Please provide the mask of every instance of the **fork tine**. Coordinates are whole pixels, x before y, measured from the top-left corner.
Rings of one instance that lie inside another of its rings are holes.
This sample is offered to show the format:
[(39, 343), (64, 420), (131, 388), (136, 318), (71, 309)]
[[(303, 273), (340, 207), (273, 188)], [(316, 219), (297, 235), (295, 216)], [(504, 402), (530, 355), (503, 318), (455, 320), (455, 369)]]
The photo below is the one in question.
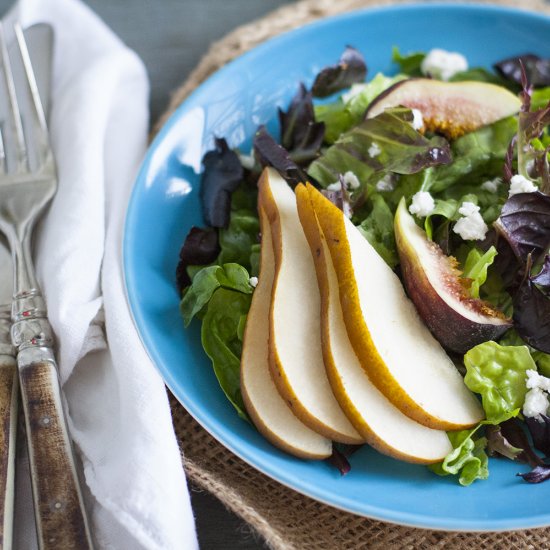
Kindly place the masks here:
[(40, 133), (34, 132), (35, 138), (39, 141), (41, 150), (40, 153), (45, 156), (49, 148), (49, 140), (46, 119), (38, 88), (26, 42), (21, 26), (18, 22), (14, 24), (14, 29), (25, 72), (27, 82), (31, 95), (34, 115), (38, 123)]
[(4, 76), (8, 93), (8, 98), (10, 106), (12, 127), (15, 134), (16, 144), (17, 171), (20, 172), (26, 171), (27, 163), (27, 154), (20, 111), (17, 99), (12, 69), (7, 47), (4, 29), (0, 22), (0, 56), (2, 63)]

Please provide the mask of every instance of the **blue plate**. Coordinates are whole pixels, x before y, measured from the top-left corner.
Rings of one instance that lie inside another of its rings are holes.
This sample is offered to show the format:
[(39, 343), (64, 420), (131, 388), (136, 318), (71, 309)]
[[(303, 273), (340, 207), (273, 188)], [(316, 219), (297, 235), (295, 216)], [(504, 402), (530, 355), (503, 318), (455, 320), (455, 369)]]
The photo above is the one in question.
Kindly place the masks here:
[(378, 71), (396, 72), (390, 58), (393, 44), (405, 52), (441, 47), (466, 54), (471, 66), (488, 66), (504, 57), (531, 52), (550, 58), (550, 18), (539, 15), (488, 6), (431, 4), (372, 9), (323, 20), (268, 41), (220, 70), (192, 94), (168, 121), (151, 146), (138, 176), (127, 215), (124, 248), (124, 263), (129, 302), (143, 342), (169, 388), (182, 404), (215, 438), (254, 467), (291, 488), (343, 510), (386, 521), (427, 528), (451, 530), (505, 530), (550, 525), (550, 482), (531, 486), (514, 475), (527, 467), (505, 460), (490, 460), (490, 478), (463, 489), (454, 479), (436, 477), (425, 468), (395, 461), (365, 447), (352, 457), (352, 472), (344, 477), (325, 463), (302, 461), (278, 451), (245, 422), (239, 419), (220, 389), (201, 347), (199, 322), (183, 331), (174, 276), (180, 247), (191, 225), (202, 225), (198, 195), (199, 172), (203, 153), (212, 147), (214, 136), (226, 136), (231, 146), (250, 151), (251, 136), (260, 123), (276, 131), (276, 107), (287, 105), (301, 80), (310, 86), (317, 70), (336, 61), (348, 43), (365, 53), (371, 77)]

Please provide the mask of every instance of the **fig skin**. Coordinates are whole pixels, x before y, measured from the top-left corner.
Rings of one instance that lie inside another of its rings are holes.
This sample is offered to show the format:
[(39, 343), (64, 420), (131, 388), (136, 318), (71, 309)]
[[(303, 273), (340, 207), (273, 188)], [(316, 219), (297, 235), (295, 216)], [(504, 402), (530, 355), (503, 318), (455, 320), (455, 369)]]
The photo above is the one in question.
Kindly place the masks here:
[(373, 118), (388, 108), (400, 105), (418, 110), (422, 113), (425, 130), (443, 135), (449, 139), (455, 139), (460, 136), (501, 119), (516, 114), (520, 109), (521, 103), (518, 97), (503, 87), (488, 83), (471, 81), (455, 82), (446, 82), (424, 78), (412, 78), (398, 82), (383, 92), (372, 101), (365, 113), (365, 118)]
[[(406, 210), (405, 202), (401, 201), (395, 219), (395, 235), (404, 285), (419, 314), (435, 337), (445, 349), (458, 353), (463, 354), (473, 347), (483, 342), (496, 339), (512, 326), (512, 322), (498, 310), (482, 300), (473, 298), (469, 295), (466, 280), (462, 278), (455, 259), (445, 255), (437, 244), (429, 241), (422, 230), (412, 221), (414, 225), (423, 235), (424, 240), (422, 244), (436, 260), (436, 265), (427, 267), (422, 264), (417, 251), (406, 235), (407, 229), (403, 225), (402, 217), (412, 217)], [(430, 281), (426, 272), (428, 268), (439, 270), (437, 276), (442, 278), (442, 291), (446, 293), (447, 300), (444, 299)], [(479, 322), (464, 316), (470, 312), (485, 318), (487, 322)]]

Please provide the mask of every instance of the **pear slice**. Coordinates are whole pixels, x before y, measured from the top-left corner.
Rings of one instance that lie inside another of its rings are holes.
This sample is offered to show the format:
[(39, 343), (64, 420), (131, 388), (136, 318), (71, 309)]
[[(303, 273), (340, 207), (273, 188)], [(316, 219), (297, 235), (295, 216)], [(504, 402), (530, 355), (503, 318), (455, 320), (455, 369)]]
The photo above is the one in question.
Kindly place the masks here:
[(408, 294), (415, 305), (420, 315), (437, 340), (446, 348), (459, 353), (465, 353), (473, 347), (485, 341), (496, 339), (512, 326), (511, 320), (488, 303), (471, 297), (460, 276), (461, 272), (457, 269), (456, 260), (446, 256), (437, 244), (429, 240), (424, 232), (416, 223), (407, 210), (405, 200), (401, 199), (395, 217), (395, 237), (401, 263), (403, 278)]
[(270, 224), (275, 262), (275, 270), (269, 318), (270, 329), (269, 342), (269, 359), (272, 377), (280, 393), (297, 417), (311, 429), (328, 438), (338, 442), (355, 444), (365, 442), (349, 421), (337, 402), (328, 380), (322, 356), (320, 326), (320, 299), (315, 270), (308, 244), (299, 221), (294, 193), (283, 178), (274, 169), (268, 168), (263, 173), (258, 184), (259, 189), (258, 206), (265, 211)]
[(299, 185), (295, 191), (300, 219), (314, 259), (321, 296), (322, 349), (329, 379), (334, 392), (341, 406), (357, 430), (369, 444), (384, 454), (409, 462), (418, 463), (433, 463), (441, 461), (452, 449), (449, 439), (444, 431), (431, 429), (416, 422), (397, 409), (372, 383), (359, 362), (351, 345), (346, 329), (339, 297), (338, 281), (326, 242), (320, 228), (307, 190), (304, 185)]
[(259, 432), (277, 447), (295, 456), (308, 459), (323, 459), (331, 455), (332, 449), (331, 441), (305, 426), (293, 413), (277, 390), (270, 374), (268, 355), (269, 326), (268, 321), (274, 273), (274, 256), (270, 228), (265, 213), (260, 209), (259, 213), (262, 238), (259, 281), (253, 295), (245, 329), (241, 359), (241, 389), (246, 409)]
[(478, 401), (467, 388), (451, 360), (420, 318), (413, 304), (407, 297), (399, 279), (346, 216), (312, 186), (307, 185), (320, 227), (325, 237), (338, 281), (340, 301), (349, 338), (360, 363), (376, 387), (398, 408), (406, 415), (430, 428), (446, 430), (457, 430), (473, 426), (483, 418), (483, 411)]

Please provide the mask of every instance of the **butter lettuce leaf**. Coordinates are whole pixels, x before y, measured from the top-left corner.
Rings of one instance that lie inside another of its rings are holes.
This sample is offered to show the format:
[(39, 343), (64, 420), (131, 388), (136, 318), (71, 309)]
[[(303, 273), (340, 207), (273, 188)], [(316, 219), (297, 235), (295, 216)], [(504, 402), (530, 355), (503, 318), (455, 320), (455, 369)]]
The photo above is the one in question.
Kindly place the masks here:
[(441, 463), (430, 466), (430, 469), (435, 473), (441, 476), (452, 475), (458, 475), (458, 481), (463, 486), (468, 486), (477, 479), (487, 479), (489, 475), (488, 462), (488, 457), (485, 451), (487, 440), (484, 436), (474, 440), (473, 436), (478, 429), (479, 426), (473, 429), (447, 433), (452, 445), (453, 449), (444, 459)]
[(463, 277), (471, 280), (470, 295), (474, 298), (479, 298), (480, 287), (486, 282), (489, 268), (493, 263), (497, 254), (497, 250), (492, 246), (484, 253), (473, 247), (468, 254), (463, 269)]
[(530, 369), (536, 370), (536, 366), (527, 346), (502, 346), (495, 342), (489, 341), (478, 345), (467, 352), (464, 357), (464, 362), (467, 371), (464, 380), (470, 390), (481, 395), (483, 407), (488, 421), (495, 421), (515, 410), (519, 410), (523, 405), (527, 390), (525, 382), (527, 377), (525, 372)]

